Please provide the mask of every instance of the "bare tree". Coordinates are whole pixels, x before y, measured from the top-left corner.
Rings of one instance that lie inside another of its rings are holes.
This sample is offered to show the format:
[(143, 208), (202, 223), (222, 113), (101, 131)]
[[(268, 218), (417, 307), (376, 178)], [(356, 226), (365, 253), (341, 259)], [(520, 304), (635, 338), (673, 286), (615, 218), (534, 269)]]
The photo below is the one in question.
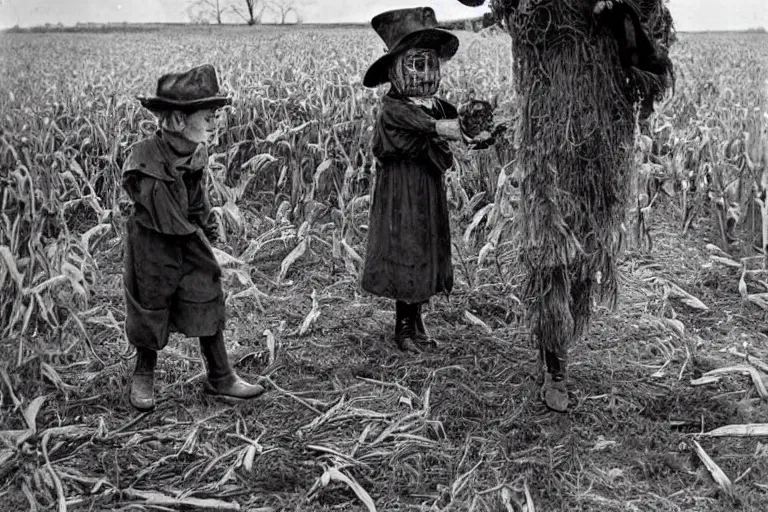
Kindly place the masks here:
[(216, 20), (217, 24), (222, 24), (222, 16), (227, 10), (231, 8), (228, 4), (227, 0), (192, 0), (189, 5), (187, 10), (190, 20), (194, 23), (201, 23), (207, 21), (210, 17)]
[(270, 0), (269, 6), (275, 11), (279, 18), (280, 24), (287, 24), (289, 15), (292, 13), (296, 16), (296, 22), (301, 24), (302, 20), (300, 12), (301, 8), (306, 6), (311, 3), (310, 0)]
[[(252, 25), (260, 23), (264, 12), (266, 8), (266, 4), (257, 0), (242, 0), (245, 4), (247, 11), (247, 16), (238, 8), (234, 6), (232, 7), (233, 11), (246, 21), (247, 25)], [(258, 7), (261, 2), (261, 8)]]

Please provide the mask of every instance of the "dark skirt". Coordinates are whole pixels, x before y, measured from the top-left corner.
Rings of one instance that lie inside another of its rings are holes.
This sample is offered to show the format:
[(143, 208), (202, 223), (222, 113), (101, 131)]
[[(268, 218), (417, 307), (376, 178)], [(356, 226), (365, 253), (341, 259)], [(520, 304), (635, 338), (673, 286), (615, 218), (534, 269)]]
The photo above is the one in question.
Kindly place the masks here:
[(361, 283), (363, 290), (379, 296), (413, 303), (426, 301), (432, 296), (443, 292), (447, 294), (453, 289), (453, 277), (449, 213), (443, 175), (430, 165), (424, 165), (412, 160), (388, 161), (377, 173), (370, 214), (366, 259)]

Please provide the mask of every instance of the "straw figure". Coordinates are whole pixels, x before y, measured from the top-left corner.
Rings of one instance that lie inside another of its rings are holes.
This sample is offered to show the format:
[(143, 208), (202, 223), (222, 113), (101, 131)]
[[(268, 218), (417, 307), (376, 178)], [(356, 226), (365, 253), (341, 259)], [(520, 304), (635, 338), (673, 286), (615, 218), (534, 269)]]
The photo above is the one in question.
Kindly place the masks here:
[[(493, 0), (490, 8), (512, 38), (513, 84), (519, 102), (515, 133), (521, 197), (517, 233), (524, 278), (523, 291), (528, 323), (537, 342), (543, 373), (542, 399), (551, 410), (567, 411), (566, 365), (569, 346), (588, 329), (593, 298), (615, 305), (618, 293), (617, 262), (624, 244), (623, 225), (629, 200), (633, 169), (633, 146), (638, 119), (642, 122), (652, 113), (653, 105), (674, 82), (673, 67), (665, 48), (673, 36), (672, 20), (663, 0), (609, 1), (580, 0)], [(465, 5), (480, 6), (484, 0), (460, 0)]]

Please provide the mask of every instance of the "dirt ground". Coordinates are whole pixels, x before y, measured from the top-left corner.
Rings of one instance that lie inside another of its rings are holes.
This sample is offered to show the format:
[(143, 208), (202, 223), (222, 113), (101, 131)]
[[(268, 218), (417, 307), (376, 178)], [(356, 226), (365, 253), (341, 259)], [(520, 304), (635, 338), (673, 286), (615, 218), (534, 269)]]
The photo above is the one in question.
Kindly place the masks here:
[[(457, 265), (455, 294), (435, 299), (426, 312), (426, 324), (440, 342), (438, 350), (418, 356), (404, 355), (392, 343), (394, 316), (392, 303), (361, 294), (351, 274), (328, 258), (312, 254), (296, 263), (288, 277), (294, 283), (278, 285), (272, 281), (291, 246), (257, 260), (250, 277), (268, 297), (232, 300), (229, 304), (228, 346), (237, 371), (247, 379), (260, 379), (269, 392), (251, 403), (231, 404), (204, 394), (197, 341), (175, 338), (161, 355), (156, 379), (157, 409), (140, 415), (129, 406), (127, 395), (133, 354), (123, 340), (119, 245), (105, 249), (99, 261), (102, 277), (95, 286), (94, 314), (85, 321), (98, 361), (81, 340), (71, 340), (27, 360), (2, 384), (2, 431), (24, 428), (22, 414), (37, 397), (46, 396), (37, 415), (37, 431), (17, 453), (0, 446), (0, 496), (9, 511), (28, 509), (32, 501), (42, 510), (123, 510), (368, 511), (491, 511), (699, 511), (768, 510), (768, 447), (764, 438), (702, 437), (695, 435), (730, 424), (768, 422), (768, 404), (760, 399), (749, 376), (731, 372), (712, 384), (692, 386), (691, 381), (714, 369), (746, 363), (735, 351), (768, 361), (766, 313), (739, 298), (739, 270), (711, 263), (705, 244), (715, 235), (706, 219), (682, 235), (672, 207), (653, 215), (653, 254), (628, 254), (623, 265), (625, 281), (617, 311), (598, 307), (588, 336), (572, 348), (570, 365), (571, 407), (567, 415), (548, 412), (538, 398), (537, 357), (521, 324), (514, 280), (488, 274), (470, 286), (464, 265)], [(732, 482), (730, 491), (719, 487), (694, 449), (696, 441)], [(663, 292), (666, 279), (702, 301), (709, 309), (696, 309)], [(301, 336), (299, 332), (313, 306), (311, 291), (316, 291), (316, 317)], [(466, 311), (485, 322), (489, 330), (467, 320)], [(674, 315), (684, 326), (661, 321)], [(274, 361), (267, 345), (274, 335)], [(9, 385), (22, 406), (14, 407)]]

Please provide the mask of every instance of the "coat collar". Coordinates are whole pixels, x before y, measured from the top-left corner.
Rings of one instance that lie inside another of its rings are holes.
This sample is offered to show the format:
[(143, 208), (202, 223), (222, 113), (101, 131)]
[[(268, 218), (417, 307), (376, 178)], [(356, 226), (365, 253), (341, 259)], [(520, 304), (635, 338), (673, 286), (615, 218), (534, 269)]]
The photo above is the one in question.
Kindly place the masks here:
[(174, 153), (176, 157), (186, 157), (192, 155), (198, 148), (199, 144), (192, 142), (177, 134), (164, 130), (158, 130), (157, 135), (159, 139), (166, 143), (170, 150)]

